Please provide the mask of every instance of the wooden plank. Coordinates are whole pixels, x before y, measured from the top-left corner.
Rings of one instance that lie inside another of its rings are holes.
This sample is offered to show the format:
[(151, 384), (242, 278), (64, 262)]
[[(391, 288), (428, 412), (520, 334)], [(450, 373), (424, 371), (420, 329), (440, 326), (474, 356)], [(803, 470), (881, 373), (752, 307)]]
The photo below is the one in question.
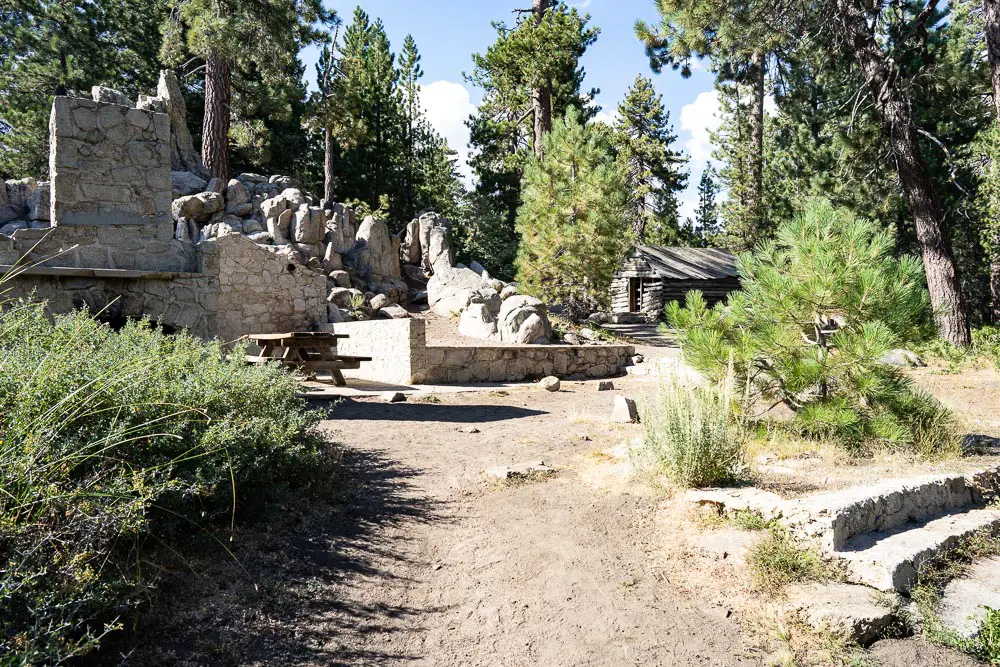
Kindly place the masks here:
[(247, 339), (263, 341), (294, 340), (296, 343), (315, 342), (326, 340), (346, 339), (350, 337), (345, 334), (339, 334), (324, 332), (286, 332), (288, 333), (266, 334), (249, 334), (245, 336)]

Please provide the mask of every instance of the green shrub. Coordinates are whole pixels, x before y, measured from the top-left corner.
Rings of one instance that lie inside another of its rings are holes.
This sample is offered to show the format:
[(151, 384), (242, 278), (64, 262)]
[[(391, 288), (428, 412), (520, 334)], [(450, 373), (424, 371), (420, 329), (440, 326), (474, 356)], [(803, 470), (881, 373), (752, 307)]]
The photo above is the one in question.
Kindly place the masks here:
[[(894, 240), (869, 221), (858, 219), (823, 202), (813, 202), (800, 217), (779, 227), (776, 238), (740, 258), (742, 290), (732, 295), (728, 303), (708, 309), (700, 292), (687, 293), (686, 308), (673, 301), (665, 310), (670, 324), (678, 331), (685, 360), (714, 380), (722, 377), (732, 362), (738, 382), (751, 388), (751, 402), (767, 407), (777, 402), (789, 406), (804, 431), (818, 437), (839, 437), (856, 450), (873, 445), (917, 449), (929, 442), (950, 442), (948, 414), (931, 397), (914, 393), (911, 381), (897, 369), (878, 362), (888, 350), (926, 336), (929, 325), (929, 304), (919, 261), (912, 257), (894, 258)], [(942, 429), (932, 435), (922, 432), (927, 428)]]
[(198, 529), (230, 524), (240, 512), (282, 487), (300, 487), (315, 478), (324, 460), (317, 441), (304, 436), (317, 419), (295, 395), (297, 383), (277, 367), (248, 367), (239, 348), (226, 357), (217, 343), (205, 344), (186, 334), (167, 336), (147, 323), (130, 323), (117, 333), (81, 312), (47, 318), (40, 303), (9, 303), (0, 317), (0, 652), (16, 663), (54, 663), (91, 651), (105, 633), (119, 626), (149, 584), (149, 545), (178, 543)]
[(643, 404), (641, 420), (645, 433), (642, 445), (636, 452), (640, 464), (664, 474), (677, 484), (688, 487), (701, 487), (730, 483), (740, 480), (746, 473), (744, 454), (746, 434), (741, 424), (733, 415), (734, 396), (731, 378), (718, 385), (699, 387), (686, 385), (674, 375), (660, 383), (655, 400)]

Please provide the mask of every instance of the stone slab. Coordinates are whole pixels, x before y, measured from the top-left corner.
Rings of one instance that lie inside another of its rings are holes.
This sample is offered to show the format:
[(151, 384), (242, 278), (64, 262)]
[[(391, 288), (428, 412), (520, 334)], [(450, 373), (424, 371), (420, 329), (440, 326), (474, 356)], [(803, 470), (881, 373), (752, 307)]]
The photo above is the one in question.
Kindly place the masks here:
[(799, 616), (804, 622), (815, 630), (828, 630), (847, 637), (863, 646), (868, 646), (878, 639), (890, 625), (897, 621), (896, 611), (890, 606), (880, 603), (876, 591), (868, 587), (846, 583), (822, 583), (794, 584), (786, 590), (787, 597), (786, 610)]
[(972, 638), (978, 633), (979, 627), (986, 614), (986, 607), (1000, 610), (1000, 557), (994, 557), (976, 563), (970, 568), (966, 575), (950, 582), (946, 585), (937, 609), (938, 616), (944, 625), (963, 637)]
[(922, 524), (901, 526), (891, 531), (870, 533), (854, 537), (833, 554), (845, 562), (851, 581), (865, 584), (881, 590), (895, 590), (906, 593), (916, 583), (917, 571), (921, 563), (938, 555), (955, 546), (959, 540), (980, 530), (1000, 528), (1000, 509), (973, 509), (932, 519)]

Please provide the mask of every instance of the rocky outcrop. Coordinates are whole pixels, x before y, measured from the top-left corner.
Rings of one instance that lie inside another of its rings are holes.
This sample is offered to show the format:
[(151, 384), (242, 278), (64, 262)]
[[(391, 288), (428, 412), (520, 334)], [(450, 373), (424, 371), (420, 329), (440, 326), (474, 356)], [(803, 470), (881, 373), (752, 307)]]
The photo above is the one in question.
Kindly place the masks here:
[(511, 297), (503, 301), (501, 307), (498, 319), (498, 333), (501, 340), (505, 342), (532, 344), (540, 344), (549, 343), (551, 336), (551, 327), (544, 304), (539, 300), (533, 297), (522, 295)]
[(369, 215), (362, 223), (357, 232), (357, 239), (366, 241), (368, 257), (368, 265), (372, 274), (391, 279), (399, 279), (401, 275), (400, 271), (398, 253), (394, 251), (394, 245), (386, 222)]
[(207, 179), (210, 175), (202, 163), (199, 153), (195, 151), (192, 138), (187, 126), (186, 113), (186, 105), (182, 95), (180, 86), (175, 74), (169, 70), (161, 70), (157, 91), (157, 95), (164, 103), (169, 117), (171, 136), (171, 170), (176, 171), (186, 171)]

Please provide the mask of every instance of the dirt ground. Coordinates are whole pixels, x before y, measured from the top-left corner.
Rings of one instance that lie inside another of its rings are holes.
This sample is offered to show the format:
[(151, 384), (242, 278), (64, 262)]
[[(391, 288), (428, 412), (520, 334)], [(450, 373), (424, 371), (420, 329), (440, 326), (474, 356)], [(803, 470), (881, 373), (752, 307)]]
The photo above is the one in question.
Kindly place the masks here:
[[(610, 425), (608, 419), (615, 394), (642, 397), (656, 388), (654, 377), (617, 378), (615, 391), (597, 392), (596, 382), (564, 382), (562, 392), (551, 393), (534, 388), (443, 395), (418, 402), (384, 404), (375, 399), (351, 399), (332, 405), (322, 431), (341, 448), (344, 476), (330, 482), (340, 495), (332, 504), (293, 503), (238, 530), (229, 547), (236, 559), (207, 544), (212, 556), (191, 564), (190, 572), (170, 578), (154, 614), (135, 635), (136, 647), (124, 655), (105, 655), (109, 662), (140, 665), (763, 665), (782, 659), (781, 628), (752, 615), (727, 586), (742, 586), (708, 556), (679, 547), (692, 524), (673, 513), (669, 492), (634, 475), (627, 458), (615, 458), (641, 431), (638, 425)], [(964, 659), (911, 639), (876, 645), (864, 665), (968, 664)], [(490, 482), (483, 475), (484, 468), (541, 459), (559, 471), (549, 478), (515, 483)], [(929, 383), (946, 383), (955, 403), (971, 405), (984, 420), (995, 419), (977, 387), (943, 377), (930, 377)], [(792, 460), (776, 460), (792, 473), (766, 472), (765, 477), (794, 480), (815, 477), (807, 462), (819, 460), (830, 470), (841, 465), (808, 452)], [(844, 477), (877, 477), (906, 464), (897, 460), (853, 467)], [(819, 484), (838, 485), (840, 477)]]

